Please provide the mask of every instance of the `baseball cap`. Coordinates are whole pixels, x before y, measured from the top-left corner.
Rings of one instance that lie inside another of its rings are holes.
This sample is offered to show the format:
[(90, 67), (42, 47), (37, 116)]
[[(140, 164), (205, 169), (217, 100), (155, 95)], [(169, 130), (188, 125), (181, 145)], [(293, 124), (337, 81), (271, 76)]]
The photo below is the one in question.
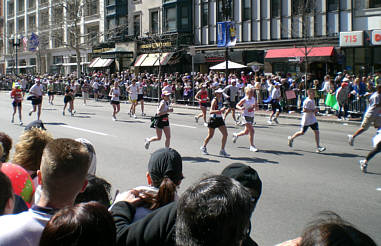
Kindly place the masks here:
[(223, 93), (224, 90), (221, 88), (220, 88), (216, 90), (215, 93)]
[(154, 184), (160, 184), (162, 180), (166, 177), (170, 178), (175, 184), (179, 184), (182, 179), (184, 178), (182, 172), (182, 159), (179, 153), (175, 150), (171, 148), (163, 148), (156, 151), (152, 154), (148, 163), (148, 171)]
[(27, 130), (31, 130), (33, 128), (39, 128), (43, 130), (47, 130), (46, 129), (44, 126), (43, 122), (40, 120), (36, 120), (34, 121), (33, 121), (26, 126), (24, 130), (27, 131)]
[(256, 194), (255, 198), (257, 199), (260, 197), (262, 189), (262, 182), (258, 174), (254, 169), (247, 165), (240, 163), (233, 163), (224, 168), (226, 169), (222, 171), (221, 175), (234, 179), (240, 183), (243, 186), (255, 192)]

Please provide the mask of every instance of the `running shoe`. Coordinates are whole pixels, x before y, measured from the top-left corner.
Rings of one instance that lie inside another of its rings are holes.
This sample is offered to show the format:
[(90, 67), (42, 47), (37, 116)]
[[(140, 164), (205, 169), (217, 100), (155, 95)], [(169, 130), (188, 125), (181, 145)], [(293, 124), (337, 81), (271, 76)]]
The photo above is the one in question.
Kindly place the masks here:
[(316, 151), (318, 153), (320, 153), (326, 150), (326, 148), (324, 147), (319, 146)]
[(236, 143), (236, 142), (238, 138), (238, 134), (237, 133), (233, 133), (233, 135), (232, 142), (235, 143)]
[(269, 120), (266, 122), (270, 125), (272, 125), (273, 124), (271, 120)]
[(221, 149), (219, 153), (219, 155), (224, 157), (228, 157), (231, 156), (227, 153), (226, 152), (224, 149)]
[(237, 114), (237, 121), (241, 118), (241, 114)]
[(235, 125), (240, 125), (240, 121), (236, 120), (235, 123)]
[(204, 122), (204, 126), (207, 127), (208, 127), (208, 123)]
[(146, 116), (147, 115), (143, 112), (142, 111), (142, 116)]
[(279, 122), (276, 117), (275, 119), (274, 117), (273, 121), (277, 124), (279, 124)]
[(293, 147), (293, 140), (291, 136), (288, 136), (288, 145), (289, 147)]
[(28, 114), (30, 115), (28, 116), (31, 116), (33, 112), (34, 111), (30, 111)]
[(195, 122), (198, 123), (199, 118), (196, 116), (194, 116)]
[(19, 125), (22, 126), (23, 124), (22, 120), (21, 122), (20, 120)]
[(133, 116), (135, 120), (137, 118), (138, 117), (134, 114)]
[(11, 123), (14, 123), (14, 117), (12, 115)]
[(364, 160), (360, 160), (359, 162), (361, 171), (364, 173), (367, 173), (367, 164), (365, 158)]
[(117, 120), (115, 116), (112, 117), (113, 121), (116, 121)]
[(250, 146), (250, 151), (253, 152), (258, 152), (258, 149), (254, 146)]
[(200, 149), (202, 154), (207, 155), (208, 155), (207, 148), (205, 146), (201, 146)]
[(74, 116), (74, 114), (75, 113), (71, 112), (71, 116)]
[(354, 144), (354, 140), (353, 135), (348, 135), (348, 142), (350, 146), (353, 146)]
[(145, 149), (147, 149), (148, 151), (150, 144), (149, 138), (146, 138), (145, 140), (145, 144), (144, 145)]

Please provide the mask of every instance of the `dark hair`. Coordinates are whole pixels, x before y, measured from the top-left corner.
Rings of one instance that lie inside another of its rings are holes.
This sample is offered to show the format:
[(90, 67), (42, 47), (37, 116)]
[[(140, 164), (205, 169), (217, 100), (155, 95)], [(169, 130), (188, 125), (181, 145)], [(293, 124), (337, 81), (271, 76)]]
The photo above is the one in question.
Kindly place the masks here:
[(240, 245), (240, 242), (246, 237), (246, 233), (250, 223), (250, 217), (253, 211), (253, 204), (250, 193), (236, 181), (230, 178), (223, 176), (211, 176), (200, 181), (186, 190), (180, 199), (177, 206), (176, 233), (176, 245), (181, 246), (202, 246), (214, 245), (225, 246), (233, 246)]
[(10, 198), (14, 197), (13, 196), (13, 191), (11, 182), (7, 175), (0, 171), (0, 211), (0, 215), (3, 215), (4, 213), (5, 207)]
[(74, 206), (65, 208), (57, 212), (48, 223), (42, 233), (40, 241), (40, 246), (48, 246), (52, 245), (61, 246), (71, 245), (72, 246), (81, 245), (104, 246), (111, 246), (116, 245), (116, 228), (113, 219), (111, 215), (104, 206), (96, 202), (90, 202), (88, 203), (81, 203)]
[(3, 154), (4, 155), (0, 156), (0, 163), (5, 162), (9, 159), (9, 154), (10, 150), (12, 147), (12, 140), (8, 135), (3, 132), (0, 132), (0, 142), (2, 143), (3, 147)]
[(349, 223), (343, 220), (340, 216), (333, 212), (327, 211), (329, 212), (321, 212), (319, 215), (320, 218), (311, 222), (307, 228), (303, 231), (302, 240), (300, 246), (313, 246), (317, 245), (324, 246), (376, 246), (376, 243), (367, 235), (357, 229)]
[(75, 204), (87, 202), (94, 201), (101, 203), (103, 205), (108, 208), (110, 205), (111, 198), (110, 197), (111, 184), (109, 183), (105, 180), (94, 175), (88, 175), (87, 179), (88, 183), (86, 188), (84, 192), (78, 194), (75, 200)]

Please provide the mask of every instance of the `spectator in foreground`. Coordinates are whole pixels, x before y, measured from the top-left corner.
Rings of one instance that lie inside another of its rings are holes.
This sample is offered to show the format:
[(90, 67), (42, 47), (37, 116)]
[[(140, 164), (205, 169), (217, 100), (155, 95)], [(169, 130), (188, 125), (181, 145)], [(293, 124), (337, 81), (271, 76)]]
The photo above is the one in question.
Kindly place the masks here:
[(320, 218), (312, 222), (304, 231), (301, 237), (276, 245), (279, 246), (376, 246), (376, 244), (369, 236), (355, 228), (354, 226), (349, 223), (345, 221), (338, 215), (332, 212), (324, 212), (320, 214)]
[[(13, 211), (14, 207), (14, 203), (15, 201), (11, 182), (7, 175), (0, 171), (0, 216), (6, 214), (11, 214)], [(0, 153), (1, 151), (1, 146), (0, 148)]]
[[(136, 208), (136, 212), (133, 220), (134, 222), (144, 217), (156, 209), (175, 201), (177, 192), (177, 188), (180, 184), (183, 178), (182, 167), (182, 159), (180, 155), (176, 150), (169, 148), (163, 148), (154, 152), (151, 156), (148, 164), (147, 181), (149, 186), (140, 186), (133, 189), (137, 196), (143, 197), (141, 203), (135, 206)], [(126, 193), (122, 193), (117, 197), (115, 202), (122, 200)]]
[(42, 186), (42, 192), (41, 197), (38, 203), (26, 212), (15, 215), (6, 215), (0, 217), (0, 241), (2, 246), (13, 245), (21, 246), (26, 245), (38, 245), (41, 234), (46, 224), (57, 210), (67, 206), (73, 205), (75, 198), (80, 191), (83, 191), (87, 184), (86, 177), (89, 166), (89, 155), (87, 150), (82, 144), (70, 139), (56, 139), (49, 143), (46, 147), (42, 155), (41, 168), (37, 173), (39, 182)]
[(105, 180), (94, 175), (90, 174), (89, 173), (87, 177), (88, 183), (86, 187), (86, 188), (83, 192), (79, 193), (75, 200), (75, 204), (88, 202), (93, 201), (97, 202), (101, 204), (107, 208), (110, 206), (111, 199), (110, 198), (111, 184), (109, 183)]
[(74, 206), (65, 208), (57, 212), (48, 223), (41, 235), (40, 246), (49, 246), (53, 245), (58, 246), (68, 246), (66, 245), (75, 246), (89, 245), (98, 246), (112, 246), (116, 245), (116, 236), (115, 225), (111, 216), (105, 207), (96, 202), (90, 202), (88, 203), (81, 203)]
[(195, 246), (202, 245), (204, 246), (215, 245), (225, 246), (238, 245), (246, 238), (250, 223), (250, 217), (254, 209), (255, 202), (248, 191), (236, 181), (224, 176), (211, 176), (202, 180), (189, 188), (181, 197), (178, 202), (174, 202), (155, 211), (131, 225), (135, 210), (134, 204), (140, 203), (141, 199), (132, 192), (124, 201), (116, 203), (111, 209), (112, 214), (117, 228), (117, 245), (124, 245), (191, 245)]

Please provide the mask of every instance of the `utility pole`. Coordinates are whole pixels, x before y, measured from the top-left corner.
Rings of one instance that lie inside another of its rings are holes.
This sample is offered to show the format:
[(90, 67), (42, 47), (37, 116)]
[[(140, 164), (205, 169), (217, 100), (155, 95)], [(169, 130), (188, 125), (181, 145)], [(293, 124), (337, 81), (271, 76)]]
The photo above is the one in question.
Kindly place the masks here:
[[(226, 41), (225, 52), (225, 70), (226, 82), (227, 84), (229, 72), (228, 63), (229, 56), (228, 51), (229, 53), (227, 44), (228, 42), (228, 30), (226, 29), (225, 36)], [(226, 0), (224, 1), (225, 9), (225, 14), (224, 12), (225, 18), (225, 22), (226, 22), (230, 20), (231, 4), (231, 0)], [(227, 25), (226, 25), (226, 28), (229, 26)]]

